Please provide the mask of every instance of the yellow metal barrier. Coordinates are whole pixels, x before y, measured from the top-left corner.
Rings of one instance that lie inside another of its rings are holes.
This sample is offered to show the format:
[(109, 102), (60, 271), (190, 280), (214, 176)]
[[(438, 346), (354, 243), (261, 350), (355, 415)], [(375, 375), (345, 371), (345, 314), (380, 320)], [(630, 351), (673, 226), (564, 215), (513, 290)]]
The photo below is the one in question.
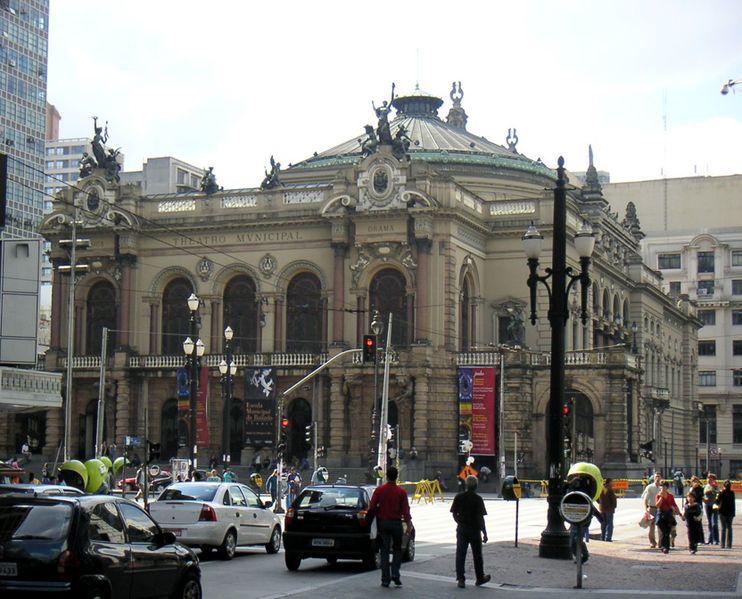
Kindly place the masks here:
[(402, 486), (415, 486), (411, 502), (419, 502), (423, 500), (427, 503), (434, 503), (437, 494), (440, 501), (445, 501), (442, 489), (438, 480), (430, 480), (425, 479), (418, 481), (406, 481), (397, 483)]

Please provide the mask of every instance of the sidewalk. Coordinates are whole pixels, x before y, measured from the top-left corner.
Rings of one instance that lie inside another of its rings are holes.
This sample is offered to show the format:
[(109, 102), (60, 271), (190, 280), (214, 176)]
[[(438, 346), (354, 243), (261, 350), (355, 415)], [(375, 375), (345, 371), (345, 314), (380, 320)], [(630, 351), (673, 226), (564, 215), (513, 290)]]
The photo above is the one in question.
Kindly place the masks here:
[[(739, 548), (722, 549), (718, 546), (701, 546), (696, 555), (688, 554), (684, 529), (679, 529), (677, 547), (667, 555), (649, 548), (645, 534), (620, 542), (607, 543), (592, 539), (588, 544), (591, 559), (583, 565), (583, 589), (621, 591), (670, 591), (702, 593), (707, 597), (714, 593), (738, 593), (738, 580), (742, 571), (742, 552)], [(516, 589), (573, 589), (576, 583), (576, 565), (570, 560), (552, 560), (538, 557), (538, 541), (527, 540), (515, 548), (512, 542), (497, 543), (484, 545), (485, 570), (493, 576), (489, 587)], [(438, 575), (451, 577), (452, 592), (458, 590), (453, 586), (455, 581), (454, 555), (403, 565), (403, 572)], [(475, 578), (470, 554), (467, 561), (467, 586), (472, 588)], [(742, 539), (742, 527), (735, 524), (735, 536)]]

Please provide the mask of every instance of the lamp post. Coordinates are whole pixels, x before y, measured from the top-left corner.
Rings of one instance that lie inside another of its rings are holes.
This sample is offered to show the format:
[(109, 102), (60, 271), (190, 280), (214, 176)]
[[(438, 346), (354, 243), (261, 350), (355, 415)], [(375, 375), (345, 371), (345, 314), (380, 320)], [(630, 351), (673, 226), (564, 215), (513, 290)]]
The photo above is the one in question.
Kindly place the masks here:
[[(378, 376), (379, 354), (378, 342), (383, 331), (383, 324), (378, 310), (374, 310), (372, 315), (371, 330), (375, 337), (375, 341), (376, 351), (374, 355), (374, 400), (372, 412), (370, 458), (372, 463), (376, 457), (376, 434), (377, 426), (381, 413), (381, 399), (378, 392)], [(375, 462), (370, 464), (372, 471), (377, 465)]]
[[(542, 533), (539, 546), (539, 556), (548, 558), (570, 559), (569, 537), (559, 507), (564, 494), (564, 444), (562, 408), (565, 396), (565, 326), (569, 315), (567, 299), (572, 285), (578, 280), (581, 284), (581, 320), (584, 326), (587, 321), (587, 297), (590, 281), (588, 270), (595, 241), (592, 231), (586, 222), (574, 238), (574, 245), (580, 257), (580, 273), (575, 275), (570, 267), (566, 267), (566, 182), (564, 168), (564, 160), (560, 155), (558, 162), (556, 187), (554, 191), (552, 268), (546, 270), (546, 276), (538, 275), (539, 256), (544, 238), (532, 223), (522, 240), (530, 272), (528, 282), (530, 290), (531, 310), (530, 320), (533, 325), (536, 321), (536, 292), (538, 283), (544, 284), (549, 294), (549, 307), (548, 316), (552, 333), (551, 347), (550, 396), (547, 412), (548, 511), (546, 528)], [(551, 277), (551, 288), (547, 282)]]
[(720, 92), (723, 96), (729, 93), (730, 89), (731, 88), (741, 83), (742, 83), (742, 79), (740, 79), (734, 80), (730, 79), (722, 85)]
[[(196, 415), (199, 377), (200, 359), (204, 355), (205, 346), (198, 336), (199, 322), (198, 311), (200, 300), (193, 292), (187, 301), (190, 312), (190, 335), (183, 343), (183, 348), (187, 358), (187, 366), (189, 375), (190, 391), (189, 432), (189, 462), (194, 471), (197, 467), (197, 450)], [(193, 341), (194, 337), (198, 340)]]
[(231, 431), (230, 409), (231, 405), (233, 388), (233, 378), (237, 372), (237, 367), (233, 359), (231, 344), (233, 336), (233, 330), (228, 325), (224, 331), (224, 336), (225, 342), (224, 346), (225, 358), (219, 363), (219, 369), (221, 376), (222, 391), (224, 404), (223, 423), (223, 441), (222, 462), (225, 469), (229, 466), (230, 461), (231, 441), (230, 437)]

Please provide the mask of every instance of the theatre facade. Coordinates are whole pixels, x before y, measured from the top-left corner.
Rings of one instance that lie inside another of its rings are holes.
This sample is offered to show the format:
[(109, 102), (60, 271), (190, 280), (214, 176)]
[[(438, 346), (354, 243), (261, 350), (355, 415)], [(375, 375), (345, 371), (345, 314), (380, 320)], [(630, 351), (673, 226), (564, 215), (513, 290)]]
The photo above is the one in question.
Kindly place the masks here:
[[(161, 461), (187, 454), (189, 388), (183, 344), (196, 325), (204, 346), (198, 414), (199, 463), (222, 454), (228, 425), (231, 462), (250, 463), (258, 450), (273, 456), (281, 415), (289, 419), (287, 456), (298, 459), (313, 453), (305, 438), (306, 428), (316, 422), (317, 443), (327, 451), (322, 464), (360, 474), (375, 462), (374, 403), (382, 393), (383, 361), (390, 356), (388, 418), (407, 478), (453, 473), (462, 459), (461, 441), (473, 440), (476, 463), (496, 469), (503, 457), (507, 472), (538, 479), (546, 477), (546, 414), (549, 397), (550, 337), (547, 288), (537, 290), (537, 324), (530, 324), (528, 270), (520, 239), (532, 222), (546, 238), (542, 266), (550, 266), (555, 170), (518, 152), (515, 130), (501, 146), (467, 130), (460, 85), (452, 88), (446, 117), (439, 115), (444, 100), (418, 91), (377, 107), (372, 126), (348, 122), (349, 140), (283, 169), (277, 162), (259, 187), (223, 191), (209, 170), (199, 192), (145, 196), (135, 186), (118, 184), (112, 171), (89, 163), (76, 186), (59, 193), (43, 226), (54, 265), (51, 347), (45, 359), (48, 371), (66, 371), (68, 335), (72, 334), (71, 455), (81, 458), (93, 457), (98, 406), (104, 406), (104, 438), (122, 447), (125, 436), (140, 436), (161, 444)], [(596, 234), (586, 324), (579, 319), (580, 293), (568, 294), (566, 376), (568, 460), (591, 460), (612, 476), (637, 475), (658, 464), (691, 467), (694, 462), (694, 411), (698, 320), (688, 298), (670, 298), (661, 291), (661, 275), (641, 262), (639, 217), (629, 204), (625, 215), (613, 213), (604, 198), (590, 154), (585, 185), (571, 177), (567, 200), (567, 263), (580, 272), (572, 238), (586, 221)], [(378, 341), (384, 346), (391, 316), (391, 346), (379, 352), (380, 366), (363, 362), (358, 353), (340, 359), (288, 396), (281, 393), (342, 350), (359, 347), (376, 311), (384, 325)], [(46, 409), (45, 453), (51, 456), (63, 439), (64, 409)], [(230, 345), (237, 368), (230, 394), (220, 385), (226, 326), (235, 332)], [(76, 263), (87, 265), (70, 290), (70, 221), (77, 218), (77, 236), (91, 242), (76, 248)], [(193, 293), (200, 300), (193, 324), (187, 300)], [(10, 419), (3, 424), (10, 439), (16, 432)], [(68, 316), (69, 295), (74, 296), (72, 327)], [(109, 329), (104, 353), (102, 327)], [(672, 455), (664, 442), (673, 437)]]

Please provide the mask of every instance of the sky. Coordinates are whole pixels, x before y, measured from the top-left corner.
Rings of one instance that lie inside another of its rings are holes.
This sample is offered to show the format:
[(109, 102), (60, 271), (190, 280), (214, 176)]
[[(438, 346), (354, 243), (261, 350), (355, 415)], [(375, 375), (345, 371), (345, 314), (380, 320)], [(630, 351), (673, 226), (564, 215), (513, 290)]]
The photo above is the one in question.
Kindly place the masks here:
[(667, 177), (714, 176), (742, 173), (742, 81), (737, 93), (720, 94), (723, 82), (742, 78), (742, 1), (548, 0), (442, 2), (438, 0), (321, 1), (161, 0), (114, 2), (78, 0), (50, 0), (48, 99), (61, 113), (60, 138), (92, 137), (94, 115), (109, 126), (109, 144), (125, 153), (125, 170), (140, 170), (147, 157), (173, 156), (201, 168), (213, 166), (218, 183), (228, 189), (259, 186), (272, 154), (285, 167), (347, 140), (363, 136), (363, 126), (376, 123), (371, 103), (389, 99), (392, 81), (401, 96), (419, 88), (446, 101), (439, 113), (444, 119), (451, 105), (449, 95), (453, 81), (461, 81), (469, 131), (505, 146), (508, 128), (516, 128), (520, 153), (554, 167), (560, 154), (571, 171), (584, 171), (588, 165), (588, 144), (592, 144), (597, 169), (611, 172), (611, 181), (629, 181)]

